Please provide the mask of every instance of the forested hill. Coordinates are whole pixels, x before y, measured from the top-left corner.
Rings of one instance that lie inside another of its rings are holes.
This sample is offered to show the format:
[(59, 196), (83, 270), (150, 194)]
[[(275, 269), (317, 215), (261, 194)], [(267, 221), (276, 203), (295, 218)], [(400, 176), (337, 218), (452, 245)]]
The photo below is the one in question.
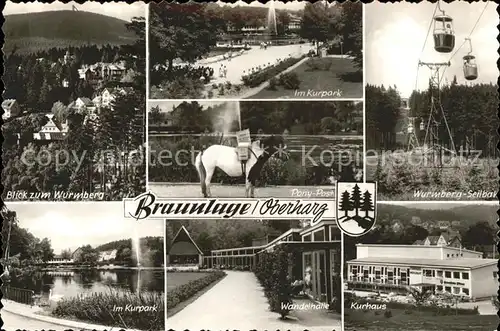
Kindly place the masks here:
[(466, 206), (459, 206), (447, 209), (430, 209), (405, 207), (396, 205), (378, 204), (377, 219), (380, 220), (387, 220), (392, 221), (397, 219), (405, 224), (410, 224), (413, 217), (419, 217), (423, 221), (431, 222), (446, 221), (460, 221), (460, 227), (468, 227), (480, 222), (488, 222), (491, 226), (495, 226), (497, 219), (496, 211), (498, 210), (498, 205), (494, 204), (470, 204)]
[(5, 22), (3, 27), (6, 43), (4, 49), (5, 54), (9, 52), (17, 45), (19, 53), (28, 53), (55, 47), (65, 48), (69, 46), (78, 46), (88, 44), (110, 44), (114, 45), (131, 43), (135, 41), (137, 37), (132, 31), (127, 30), (126, 26), (127, 22), (123, 20), (112, 17), (94, 13), (81, 11), (52, 11), (22, 14), (5, 15)]
[[(124, 239), (120, 240), (114, 241), (101, 245), (97, 246), (95, 249), (100, 252), (113, 250), (118, 249), (125, 247), (131, 248), (132, 244), (131, 239)], [(149, 236), (147, 237), (140, 238), (140, 243), (142, 247), (148, 247), (152, 248), (154, 246), (163, 246), (163, 237), (151, 237)]]

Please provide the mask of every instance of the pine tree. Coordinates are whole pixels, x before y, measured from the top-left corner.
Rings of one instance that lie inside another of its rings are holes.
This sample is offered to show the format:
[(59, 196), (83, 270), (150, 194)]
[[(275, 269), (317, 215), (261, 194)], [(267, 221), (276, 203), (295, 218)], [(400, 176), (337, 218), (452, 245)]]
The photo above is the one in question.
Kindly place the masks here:
[(361, 208), (362, 211), (365, 211), (365, 217), (369, 217), (368, 214), (370, 211), (374, 211), (374, 206), (372, 200), (372, 194), (367, 190), (366, 190), (363, 195), (363, 202)]
[(347, 219), (348, 215), (348, 212), (354, 209), (350, 200), (350, 195), (348, 191), (344, 191), (342, 194), (342, 196), (340, 204), (340, 210), (345, 212), (345, 216)]
[(362, 205), (361, 192), (359, 186), (356, 184), (353, 189), (353, 191), (351, 197), (351, 202), (353, 210), (355, 210), (355, 212), (356, 218), (357, 218), (359, 211)]

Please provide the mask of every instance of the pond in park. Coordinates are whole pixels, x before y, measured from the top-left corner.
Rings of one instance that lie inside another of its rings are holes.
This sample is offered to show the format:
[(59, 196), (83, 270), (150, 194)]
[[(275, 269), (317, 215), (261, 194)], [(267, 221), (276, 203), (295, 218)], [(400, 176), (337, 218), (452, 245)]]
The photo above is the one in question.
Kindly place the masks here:
[(75, 297), (82, 294), (99, 293), (106, 292), (112, 290), (123, 292), (151, 292), (164, 293), (164, 271), (161, 269), (115, 269), (111, 270), (89, 269), (84, 270), (66, 270), (40, 271), (25, 273), (12, 277), (8, 285), (9, 287), (31, 290), (36, 294), (45, 297), (49, 297), (49, 290), (52, 290), (52, 295), (63, 296), (63, 298), (68, 298)]

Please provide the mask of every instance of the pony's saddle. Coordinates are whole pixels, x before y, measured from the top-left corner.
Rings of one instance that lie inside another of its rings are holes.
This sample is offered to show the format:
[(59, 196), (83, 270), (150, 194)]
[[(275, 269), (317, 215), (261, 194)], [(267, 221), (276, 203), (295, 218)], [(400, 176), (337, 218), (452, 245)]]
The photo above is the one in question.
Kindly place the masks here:
[(237, 156), (239, 161), (243, 163), (244, 162), (248, 161), (248, 160), (250, 157), (250, 148), (251, 144), (249, 143), (239, 143), (236, 149)]

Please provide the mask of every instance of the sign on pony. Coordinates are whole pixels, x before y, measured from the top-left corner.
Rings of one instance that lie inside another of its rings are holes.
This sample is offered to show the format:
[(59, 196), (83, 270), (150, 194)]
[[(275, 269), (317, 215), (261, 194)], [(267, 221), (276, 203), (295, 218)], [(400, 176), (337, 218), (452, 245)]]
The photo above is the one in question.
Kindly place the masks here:
[(274, 198), (264, 199), (233, 199), (221, 198), (199, 199), (159, 199), (151, 191), (130, 199), (124, 199), (124, 217), (139, 220), (154, 218), (183, 219), (212, 219), (216, 218), (235, 219), (253, 219), (257, 218), (272, 219), (288, 219), (311, 220), (312, 225), (322, 220), (335, 218), (335, 202), (331, 200), (281, 199)]

